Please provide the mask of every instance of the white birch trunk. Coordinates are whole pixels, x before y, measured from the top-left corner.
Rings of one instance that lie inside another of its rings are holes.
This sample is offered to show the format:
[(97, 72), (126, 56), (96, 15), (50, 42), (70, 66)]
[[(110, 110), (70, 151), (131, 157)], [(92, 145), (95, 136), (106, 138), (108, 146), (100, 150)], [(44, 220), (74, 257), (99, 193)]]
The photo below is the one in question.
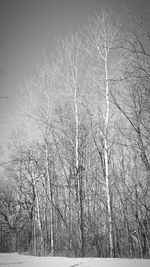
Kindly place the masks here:
[(48, 190), (48, 194), (50, 205), (50, 227), (51, 243), (51, 256), (54, 256), (54, 236), (53, 221), (53, 195), (51, 185), (51, 181), (49, 171), (49, 161), (48, 152), (48, 148), (47, 139), (46, 141), (46, 166), (47, 182)]
[(40, 234), (40, 255), (43, 255), (44, 242), (43, 237), (42, 228), (40, 216), (40, 212), (39, 201), (38, 193), (35, 179), (33, 172), (32, 173), (32, 177), (34, 186), (35, 194), (36, 207), (37, 211), (37, 217), (38, 227)]
[(109, 174), (108, 155), (108, 135), (109, 117), (110, 110), (109, 95), (109, 90), (108, 71), (108, 67), (107, 54), (106, 41), (105, 43), (105, 60), (104, 58), (105, 66), (105, 91), (106, 109), (105, 123), (104, 136), (104, 151), (105, 169), (105, 174), (106, 190), (107, 204), (108, 214), (109, 230), (109, 234), (110, 252), (110, 257), (113, 257), (114, 255), (113, 235), (112, 220), (111, 204), (110, 193), (110, 189)]
[(76, 187), (77, 193), (76, 191), (77, 197), (77, 201), (79, 198), (79, 178), (78, 180), (79, 175), (78, 171), (79, 167), (79, 157), (78, 153), (79, 145), (79, 125), (78, 112), (77, 97), (77, 89), (75, 85), (74, 94), (74, 98), (75, 114), (75, 156), (76, 172), (76, 179), (77, 189)]

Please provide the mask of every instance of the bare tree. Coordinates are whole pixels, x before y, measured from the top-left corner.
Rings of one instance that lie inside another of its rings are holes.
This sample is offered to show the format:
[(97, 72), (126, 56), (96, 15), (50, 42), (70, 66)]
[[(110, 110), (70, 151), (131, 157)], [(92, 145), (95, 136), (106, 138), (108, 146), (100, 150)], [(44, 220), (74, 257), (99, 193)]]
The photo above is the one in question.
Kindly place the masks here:
[(103, 101), (101, 104), (102, 108), (100, 108), (102, 116), (103, 126), (99, 126), (100, 134), (103, 140), (104, 152), (105, 179), (105, 187), (107, 199), (108, 222), (109, 226), (110, 257), (114, 257), (113, 230), (112, 214), (111, 205), (110, 180), (109, 167), (109, 124), (111, 111), (110, 110), (110, 86), (111, 88), (110, 80), (112, 77), (112, 65), (113, 57), (112, 55), (114, 51), (116, 39), (119, 29), (117, 19), (114, 23), (114, 18), (112, 13), (105, 10), (102, 10), (95, 18), (90, 19), (89, 26), (86, 26), (83, 34), (85, 38), (87, 43), (85, 47), (86, 51), (92, 55), (97, 61), (97, 65), (92, 68), (96, 69), (97, 75), (95, 79), (91, 78), (99, 89), (99, 93), (102, 97)]

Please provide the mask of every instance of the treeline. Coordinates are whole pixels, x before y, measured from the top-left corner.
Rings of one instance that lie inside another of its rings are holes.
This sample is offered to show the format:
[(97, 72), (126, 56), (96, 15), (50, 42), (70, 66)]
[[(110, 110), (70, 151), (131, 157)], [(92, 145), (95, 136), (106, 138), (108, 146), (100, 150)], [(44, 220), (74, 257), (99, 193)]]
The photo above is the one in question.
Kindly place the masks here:
[(4, 171), (1, 175), (0, 198), (0, 252), (16, 251), (38, 255), (92, 256), (97, 257), (150, 257), (150, 115), (150, 65), (149, 34), (138, 24), (131, 30), (123, 29), (119, 20), (110, 12), (104, 10), (89, 20), (89, 24), (85, 26), (77, 33), (71, 34), (64, 40), (58, 40), (54, 53), (49, 57), (45, 57), (35, 76), (22, 88), (19, 112), (16, 130), (13, 131), (9, 145), (10, 157)]

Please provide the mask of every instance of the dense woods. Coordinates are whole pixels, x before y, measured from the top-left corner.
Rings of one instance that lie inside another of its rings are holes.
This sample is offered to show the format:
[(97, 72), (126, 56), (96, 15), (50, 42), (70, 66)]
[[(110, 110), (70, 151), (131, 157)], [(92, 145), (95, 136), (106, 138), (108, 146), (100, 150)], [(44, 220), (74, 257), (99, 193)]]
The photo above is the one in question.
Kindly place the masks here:
[(121, 21), (111, 12), (104, 10), (89, 20), (89, 24), (84, 26), (76, 33), (57, 41), (56, 48), (50, 56), (46, 56), (34, 77), (26, 83), (21, 90), (18, 111), (18, 126), (13, 130), (9, 144), (9, 154), (8, 163), (4, 165), (1, 173), (0, 186), (0, 252), (17, 251), (34, 255), (53, 255), (107, 257), (133, 257), (150, 258), (150, 107), (150, 63), (149, 36), (145, 28), (138, 23), (128, 30), (122, 27)]

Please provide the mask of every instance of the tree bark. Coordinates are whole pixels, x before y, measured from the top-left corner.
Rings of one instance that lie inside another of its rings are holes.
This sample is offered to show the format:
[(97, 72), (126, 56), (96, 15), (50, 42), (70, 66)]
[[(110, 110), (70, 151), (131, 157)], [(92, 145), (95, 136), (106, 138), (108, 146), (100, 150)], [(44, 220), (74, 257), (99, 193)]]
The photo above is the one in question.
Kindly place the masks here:
[(50, 205), (50, 228), (51, 244), (51, 256), (54, 256), (54, 232), (53, 225), (54, 221), (53, 216), (53, 197), (52, 186), (49, 170), (49, 163), (48, 146), (48, 142), (46, 138), (45, 143), (46, 148), (45, 146), (46, 160), (46, 167), (47, 183), (48, 193)]

